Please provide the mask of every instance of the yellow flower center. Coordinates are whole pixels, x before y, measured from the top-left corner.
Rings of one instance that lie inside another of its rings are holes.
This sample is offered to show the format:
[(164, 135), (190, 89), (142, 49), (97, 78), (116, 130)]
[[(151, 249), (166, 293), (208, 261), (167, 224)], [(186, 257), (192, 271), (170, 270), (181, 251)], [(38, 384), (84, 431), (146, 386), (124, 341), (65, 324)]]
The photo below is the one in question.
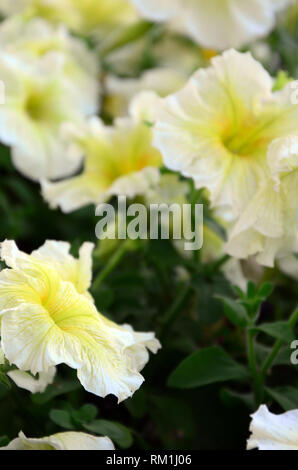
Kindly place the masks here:
[(56, 123), (59, 125), (63, 118), (63, 110), (59, 106), (59, 102), (61, 98), (61, 91), (58, 85), (53, 82), (48, 84), (46, 87), (42, 86), (37, 86), (29, 85), (23, 106), (24, 106), (24, 110), (32, 121), (48, 123)]
[(235, 132), (228, 133), (223, 139), (223, 143), (227, 150), (232, 153), (236, 155), (243, 156), (250, 156), (254, 154), (262, 149), (266, 149), (271, 139), (269, 136), (265, 137), (262, 135), (261, 130), (258, 125), (247, 124), (242, 127)]
[(37, 92), (33, 92), (28, 95), (28, 96), (25, 103), (25, 109), (28, 114), (32, 120), (36, 121), (40, 121), (44, 119), (46, 116), (47, 107), (45, 102), (42, 96)]
[(97, 140), (92, 139), (82, 144), (86, 151), (87, 157), (85, 171), (89, 178), (99, 181), (103, 188), (108, 188), (114, 181), (123, 176), (138, 172), (147, 167), (157, 167), (161, 166), (162, 162), (161, 156), (158, 150), (152, 147), (151, 141), (152, 137), (150, 128), (143, 124), (131, 129), (118, 130), (109, 144)]

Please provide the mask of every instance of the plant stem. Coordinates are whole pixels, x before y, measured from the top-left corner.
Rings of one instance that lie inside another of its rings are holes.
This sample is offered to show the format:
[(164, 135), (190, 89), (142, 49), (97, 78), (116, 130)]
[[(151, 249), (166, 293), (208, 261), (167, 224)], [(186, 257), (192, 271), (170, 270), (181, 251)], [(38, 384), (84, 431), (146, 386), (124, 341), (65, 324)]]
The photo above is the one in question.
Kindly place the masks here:
[(258, 407), (261, 402), (261, 383), (260, 376), (257, 365), (254, 346), (254, 332), (249, 330), (247, 332), (247, 341), (248, 359), (249, 365), (251, 372), (253, 380), (254, 387), (254, 391), (256, 406)]
[[(285, 342), (281, 340), (277, 340), (275, 343), (271, 352), (268, 356), (264, 363), (262, 367), (261, 373), (262, 381), (264, 381), (267, 373), (274, 361), (281, 348), (284, 343)], [(298, 307), (293, 313), (290, 318), (288, 322), (288, 326), (292, 327), (294, 326), (298, 319)]]
[(120, 262), (124, 256), (127, 250), (128, 246), (128, 240), (124, 241), (126, 242), (121, 243), (121, 244), (109, 261), (104, 269), (99, 273), (94, 282), (91, 290), (95, 290), (99, 288), (102, 283), (115, 268)]
[(178, 293), (174, 301), (168, 310), (163, 318), (162, 323), (160, 336), (163, 337), (168, 330), (173, 324), (176, 320), (185, 302), (186, 301), (191, 290), (191, 287), (189, 283), (185, 283), (182, 287)]

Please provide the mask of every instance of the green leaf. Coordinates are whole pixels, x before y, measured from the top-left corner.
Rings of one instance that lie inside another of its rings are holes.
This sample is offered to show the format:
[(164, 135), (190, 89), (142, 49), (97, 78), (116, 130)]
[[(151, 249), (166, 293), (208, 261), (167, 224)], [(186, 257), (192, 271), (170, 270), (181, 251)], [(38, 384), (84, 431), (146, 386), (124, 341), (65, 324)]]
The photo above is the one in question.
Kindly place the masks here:
[(6, 397), (9, 392), (10, 389), (6, 386), (0, 383), (0, 400), (1, 400), (5, 397)]
[(78, 381), (62, 381), (52, 384), (54, 385), (49, 385), (44, 393), (37, 393), (31, 396), (32, 401), (37, 404), (40, 405), (47, 403), (57, 396), (71, 392), (81, 388), (81, 387)]
[(95, 419), (97, 415), (98, 411), (98, 410), (96, 406), (91, 404), (84, 404), (79, 410), (75, 410), (72, 412), (72, 416), (74, 420), (81, 424), (87, 423)]
[(245, 300), (246, 296), (246, 295), (239, 286), (235, 285), (232, 285), (232, 288), (233, 290), (240, 299)]
[(239, 406), (241, 404), (252, 410), (254, 410), (255, 404), (254, 397), (253, 393), (243, 393), (235, 392), (235, 391), (228, 388), (222, 388), (220, 392), (220, 397), (225, 406), (232, 408)]
[(254, 282), (250, 280), (249, 279), (247, 286), (247, 298), (249, 299), (253, 299), (255, 297), (256, 293), (256, 286)]
[(94, 291), (94, 296), (96, 304), (100, 312), (101, 311), (106, 310), (110, 307), (114, 300), (115, 296), (113, 289), (104, 286), (100, 286), (100, 287), (95, 293)]
[(252, 328), (253, 330), (263, 332), (276, 339), (279, 339), (285, 342), (285, 343), (290, 342), (294, 340), (294, 335), (292, 330), (288, 323), (284, 321), (276, 321), (278, 322), (270, 323), (265, 323)]
[(126, 407), (134, 418), (140, 419), (141, 418), (146, 414), (148, 406), (147, 405), (147, 399), (146, 394), (142, 391), (144, 390), (138, 390), (133, 396), (133, 397), (125, 401), (125, 405)]
[(6, 436), (0, 436), (0, 448), (5, 446), (9, 444), (9, 438)]
[(245, 308), (234, 300), (233, 299), (222, 296), (215, 296), (219, 299), (223, 301), (224, 305), (224, 310), (226, 315), (231, 322), (235, 325), (244, 328), (246, 327), (249, 321), (248, 317), (247, 316)]
[(267, 282), (263, 284), (262, 285), (258, 292), (258, 296), (263, 299), (266, 299), (273, 293), (274, 289), (274, 284), (270, 283), (271, 282)]
[(298, 407), (298, 398), (297, 389), (296, 387), (286, 386), (281, 386), (283, 387), (278, 387), (273, 389), (268, 387), (267, 386), (266, 391), (271, 398), (273, 399), (286, 411), (293, 409), (297, 409)]
[(5, 388), (10, 389), (11, 387), (11, 383), (8, 377), (4, 372), (0, 371), (0, 384), (2, 384)]
[[(197, 425), (193, 410), (192, 403), (182, 398), (184, 397), (175, 397), (167, 395), (150, 395), (150, 415), (154, 422), (160, 435), (165, 449), (174, 449), (188, 448), (192, 439), (195, 438), (197, 431)], [(179, 436), (178, 441), (176, 436)]]
[(49, 415), (51, 420), (56, 424), (61, 427), (68, 429), (74, 429), (74, 426), (69, 413), (65, 410), (62, 410), (55, 409), (51, 410)]
[(291, 78), (288, 72), (284, 70), (279, 70), (277, 75), (276, 80), (273, 87), (272, 91), (277, 91), (282, 90), (285, 86), (287, 84), (293, 80), (293, 78)]
[(120, 423), (114, 421), (110, 421), (102, 419), (100, 419), (84, 425), (84, 428), (91, 432), (105, 436), (108, 436), (115, 443), (120, 447), (124, 449), (131, 447), (133, 440), (132, 434), (130, 430), (126, 427)]
[(202, 349), (192, 354), (183, 361), (179, 365), (170, 376), (168, 380), (168, 385), (177, 388), (192, 388), (199, 387), (218, 382), (221, 382), (236, 379), (242, 379), (248, 376), (246, 368), (235, 361), (221, 348), (217, 346), (208, 348)]

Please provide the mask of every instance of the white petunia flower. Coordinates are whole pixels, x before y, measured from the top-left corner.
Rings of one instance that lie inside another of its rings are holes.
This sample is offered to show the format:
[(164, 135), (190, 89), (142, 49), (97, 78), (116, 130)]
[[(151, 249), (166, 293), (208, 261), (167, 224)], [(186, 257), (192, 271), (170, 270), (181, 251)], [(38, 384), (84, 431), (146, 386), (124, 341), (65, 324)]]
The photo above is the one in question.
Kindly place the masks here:
[(248, 440), (247, 445), (247, 449), (250, 450), (256, 448), (260, 450), (298, 450), (298, 410), (292, 410), (279, 415), (272, 414), (265, 405), (261, 405), (257, 411), (252, 416), (252, 421), (250, 427), (251, 435)]
[(73, 90), (73, 94), (80, 103), (81, 110), (87, 115), (96, 114), (98, 110), (98, 105), (100, 89), (99, 78), (99, 70), (98, 59), (95, 53), (88, 49), (84, 42), (70, 35), (67, 29), (62, 25), (55, 26), (39, 17), (26, 22), (22, 17), (14, 16), (0, 24), (0, 49), (13, 56), (18, 56), (26, 63), (34, 62), (39, 59), (48, 58), (61, 63), (61, 71), (68, 82), (68, 87)]
[(39, 250), (28, 255), (18, 250), (14, 242), (6, 241), (1, 244), (1, 257), (10, 268), (0, 271), (0, 296), (1, 340), (4, 353), (9, 362), (15, 365), (22, 371), (27, 371), (34, 375), (45, 373), (50, 373), (50, 369), (59, 364), (64, 363), (77, 370), (78, 377), (85, 390), (102, 397), (112, 393), (121, 401), (132, 395), (140, 386), (144, 379), (139, 372), (149, 360), (147, 348), (154, 353), (161, 347), (153, 333), (137, 333), (128, 325), (119, 326), (107, 319), (98, 312), (90, 296), (85, 294), (90, 282), (90, 253), (89, 246), (82, 248), (81, 255), (85, 257), (75, 263), (67, 253), (65, 244), (57, 242), (48, 242)]
[[(0, 106), (0, 140), (5, 144), (12, 147), (12, 156), (13, 162), (17, 169), (26, 176), (35, 180), (42, 178), (57, 178), (73, 174), (80, 164), (80, 160), (64, 154), (64, 147), (59, 137), (60, 127), (65, 122), (71, 122), (79, 124), (88, 113), (82, 97), (83, 90), (77, 87), (70, 87), (69, 78), (64, 72), (64, 64), (59, 54), (50, 54), (35, 62), (25, 62), (18, 55), (14, 55), (3, 52), (0, 58), (0, 78), (5, 86), (5, 103)], [(90, 103), (89, 97), (86, 103)]]
[[(147, 94), (142, 101), (142, 105), (137, 97), (131, 105), (129, 118), (118, 119), (114, 126), (105, 126), (99, 118), (93, 117), (83, 126), (67, 126), (64, 131), (69, 142), (69, 154), (84, 158), (84, 168), (81, 174), (72, 178), (56, 183), (44, 181), (42, 187), (44, 197), (53, 209), (59, 205), (64, 212), (69, 212), (88, 204), (97, 204), (106, 200), (115, 195), (122, 195), (132, 198), (137, 195), (146, 193), (152, 185), (156, 184), (159, 178), (159, 167), (161, 163), (160, 153), (152, 145), (152, 131), (150, 125), (142, 121), (151, 115), (151, 93), (149, 102), (147, 107)], [(156, 99), (154, 94), (152, 100)]]
[[(292, 104), (291, 97), (292, 90), (290, 84), (280, 92), (272, 92), (273, 80), (263, 68), (249, 53), (243, 54), (231, 50), (212, 60), (211, 68), (198, 71), (181, 91), (160, 101), (154, 133), (154, 143), (161, 152), (166, 166), (194, 179), (197, 188), (208, 188), (212, 206), (236, 221), (229, 234), (228, 252), (234, 256), (242, 258), (260, 253), (259, 262), (270, 265), (283, 242), (285, 233), (291, 240), (290, 249), (295, 249), (295, 236), (292, 229), (287, 235), (289, 217), (294, 216), (291, 209), (295, 204), (289, 200), (295, 195), (295, 174), (288, 176), (278, 193), (272, 181), (273, 172), (279, 172), (279, 165), (294, 165), (294, 161), (288, 162), (269, 155), (276, 154), (276, 139), (286, 139), (297, 130), (298, 107)], [(252, 228), (255, 232), (253, 237), (248, 240), (246, 231)], [(289, 187), (290, 195), (284, 194), (282, 187)], [(287, 217), (281, 217), (281, 205), (282, 213)]]
[(204, 47), (222, 50), (232, 47), (238, 48), (258, 38), (266, 35), (274, 28), (276, 13), (281, 10), (289, 4), (289, 0), (178, 0), (132, 0), (146, 18), (157, 21), (167, 21), (180, 31), (187, 34)]
[(114, 450), (115, 448), (111, 440), (107, 437), (99, 437), (80, 432), (64, 432), (42, 438), (28, 438), (20, 431), (19, 437), (10, 442), (6, 447), (0, 448), (0, 450), (30, 450), (28, 451), (37, 450)]
[(37, 393), (42, 393), (46, 390), (47, 386), (53, 383), (56, 372), (56, 367), (52, 367), (46, 372), (41, 372), (38, 377), (34, 377), (27, 372), (21, 370), (17, 370), (8, 371), (7, 374), (10, 378), (17, 386), (30, 392), (34, 394)]

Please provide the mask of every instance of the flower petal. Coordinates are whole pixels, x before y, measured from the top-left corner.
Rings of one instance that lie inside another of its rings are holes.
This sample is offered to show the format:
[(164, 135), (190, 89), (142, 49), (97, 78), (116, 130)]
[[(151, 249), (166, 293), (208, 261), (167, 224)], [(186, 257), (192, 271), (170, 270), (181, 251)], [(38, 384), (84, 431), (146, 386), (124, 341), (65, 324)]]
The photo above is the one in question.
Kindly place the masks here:
[(292, 410), (280, 415), (276, 415), (270, 412), (265, 405), (261, 405), (259, 409), (252, 415), (252, 421), (250, 427), (251, 435), (247, 443), (248, 450), (255, 448), (262, 450), (298, 450), (298, 410)]
[(36, 439), (38, 438), (28, 438), (20, 431), (19, 437), (10, 442), (8, 446), (0, 448), (0, 450), (115, 450), (114, 446), (111, 440), (107, 437), (99, 437), (80, 432), (68, 432), (60, 433), (47, 437)]
[(35, 378), (27, 372), (19, 370), (15, 370), (7, 372), (7, 374), (14, 383), (19, 387), (29, 391), (34, 394), (37, 393), (43, 393), (46, 389), (48, 385), (52, 384), (56, 373), (56, 367), (50, 367), (47, 372), (41, 372), (38, 378)]

